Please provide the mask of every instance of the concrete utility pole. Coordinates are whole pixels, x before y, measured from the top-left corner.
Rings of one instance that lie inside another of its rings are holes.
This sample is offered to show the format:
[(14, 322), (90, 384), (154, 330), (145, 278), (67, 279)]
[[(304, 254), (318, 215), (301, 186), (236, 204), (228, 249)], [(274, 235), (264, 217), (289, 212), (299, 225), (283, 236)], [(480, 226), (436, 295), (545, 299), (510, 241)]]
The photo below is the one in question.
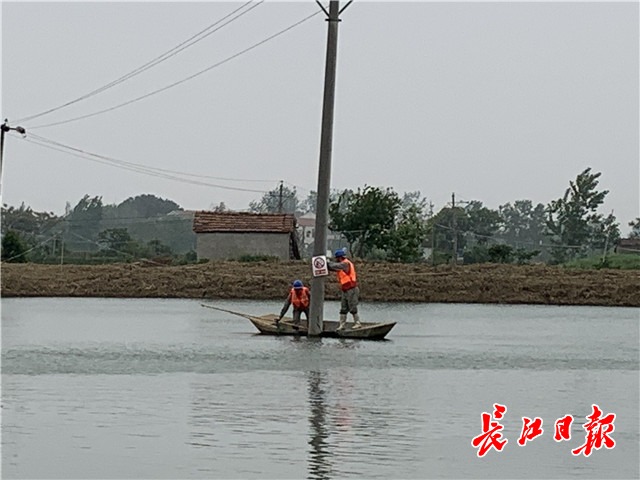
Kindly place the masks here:
[[(327, 16), (328, 26), (323, 109), (318, 180), (316, 214), (313, 256), (326, 255), (327, 245), (328, 215), (330, 186), (335, 88), (337, 47), (339, 15), (351, 2), (347, 3), (343, 9), (339, 10), (339, 0), (330, 0), (328, 12), (318, 0), (315, 0)], [(324, 314), (323, 315), (325, 277), (312, 277), (311, 284), (310, 313), (308, 332), (308, 336), (318, 336), (322, 334)]]
[(283, 181), (280, 182), (279, 191), (279, 198), (278, 209), (278, 213), (282, 213), (283, 209)]
[(22, 135), (26, 135), (26, 130), (22, 127), (19, 126), (15, 127), (9, 127), (8, 123), (8, 119), (5, 119), (4, 123), (0, 127), (0, 191), (1, 193), (2, 177), (3, 156), (4, 146), (5, 133), (12, 130), (16, 131)]
[(453, 251), (452, 264), (453, 266), (457, 265), (457, 217), (455, 209), (455, 193), (452, 193), (452, 218), (453, 240)]

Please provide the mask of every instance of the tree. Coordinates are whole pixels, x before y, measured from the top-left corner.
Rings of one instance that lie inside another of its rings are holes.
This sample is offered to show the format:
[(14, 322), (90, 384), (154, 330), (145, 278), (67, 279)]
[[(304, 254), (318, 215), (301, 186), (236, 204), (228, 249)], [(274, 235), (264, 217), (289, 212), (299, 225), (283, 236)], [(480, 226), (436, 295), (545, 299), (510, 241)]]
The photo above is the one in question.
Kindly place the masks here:
[(428, 232), (427, 225), (425, 221), (423, 208), (427, 201), (420, 201), (417, 197), (414, 203), (405, 203), (400, 213), (395, 227), (390, 236), (387, 260), (405, 263), (420, 261), (423, 257), (423, 245)]
[[(300, 211), (303, 214), (311, 213), (314, 214), (316, 213), (317, 197), (317, 191), (310, 191), (306, 199), (301, 202), (299, 206)], [(330, 203), (332, 200), (330, 194)]]
[(270, 191), (264, 194), (262, 198), (258, 201), (251, 201), (249, 204), (249, 210), (254, 213), (295, 213), (298, 211), (299, 203), (295, 187), (292, 189), (281, 184), (281, 185)]
[(161, 198), (151, 194), (143, 194), (133, 197), (131, 197), (120, 203), (116, 208), (116, 218), (150, 218), (165, 215), (173, 211), (182, 209), (178, 204), (170, 200)]
[(500, 237), (509, 244), (517, 248), (527, 246), (539, 246), (544, 240), (546, 221), (545, 206), (540, 203), (534, 207), (530, 200), (517, 200), (513, 204), (509, 203), (498, 207), (502, 222), (502, 226), (500, 230)]
[(473, 200), (465, 203), (465, 207), (461, 206), (462, 202), (458, 203), (455, 207), (447, 206), (443, 208), (434, 216), (427, 221), (431, 235), (434, 259), (437, 253), (442, 258), (452, 258), (454, 245), (457, 249), (456, 256), (464, 251), (465, 263), (481, 263), (489, 260), (487, 243), (497, 234), (502, 224), (502, 219), (498, 211), (486, 208), (481, 201)]
[(214, 212), (219, 213), (223, 213), (229, 211), (229, 210), (224, 202), (220, 202), (217, 206), (213, 206), (213, 204), (210, 209)]
[(613, 245), (620, 237), (619, 225), (613, 213), (606, 216), (596, 212), (603, 203), (609, 190), (597, 191), (600, 173), (591, 173), (591, 168), (587, 168), (577, 176), (575, 181), (570, 181), (570, 185), (562, 198), (552, 201), (547, 207), (546, 232), (554, 246), (551, 253), (555, 263), (562, 263), (572, 259), (586, 256), (592, 249), (601, 249), (608, 245)]
[(433, 253), (434, 257), (438, 251), (444, 257), (451, 258), (453, 250), (454, 242), (457, 246), (458, 252), (464, 250), (467, 238), (464, 234), (469, 228), (468, 216), (465, 210), (459, 206), (453, 207), (447, 206), (444, 207), (428, 221), (429, 229), (431, 233), (433, 242), (432, 243)]
[(2, 213), (1, 219), (2, 231), (15, 230), (24, 234), (39, 235), (54, 226), (59, 219), (53, 212), (35, 212), (23, 203), (17, 208), (3, 204), (1, 213)]
[(632, 238), (640, 238), (640, 216), (633, 221), (628, 224), (632, 229), (630, 236)]
[(158, 239), (150, 240), (146, 245), (146, 255), (151, 257), (168, 256), (172, 256), (173, 253), (170, 247), (164, 244)]
[(135, 256), (137, 244), (131, 237), (127, 229), (125, 228), (114, 228), (101, 231), (98, 235), (97, 242), (101, 250), (108, 256), (117, 256), (126, 255)]
[(342, 233), (349, 243), (350, 248), (357, 256), (364, 257), (370, 254), (376, 249), (387, 250), (396, 219), (401, 207), (401, 199), (391, 188), (383, 189), (366, 185), (361, 191), (360, 187), (356, 193), (346, 189), (339, 197), (336, 202), (331, 203), (329, 209), (330, 220), (329, 229)]
[(101, 223), (103, 216), (103, 211), (102, 196), (90, 197), (86, 194), (78, 203), (67, 217), (67, 234), (65, 241), (71, 250), (80, 250), (89, 251), (97, 249), (94, 243), (101, 228)]
[(483, 244), (487, 244), (492, 237), (497, 233), (502, 225), (502, 219), (498, 211), (487, 208), (479, 201), (474, 200), (467, 203), (464, 209), (466, 216), (466, 231), (474, 237), (474, 243)]
[(490, 263), (512, 263), (514, 256), (514, 249), (510, 245), (502, 244), (496, 244), (488, 248), (488, 255)]
[(2, 239), (2, 250), (1, 257), (3, 261), (17, 263), (23, 263), (27, 261), (26, 255), (27, 249), (25, 243), (21, 238), (18, 232), (12, 230), (8, 230)]

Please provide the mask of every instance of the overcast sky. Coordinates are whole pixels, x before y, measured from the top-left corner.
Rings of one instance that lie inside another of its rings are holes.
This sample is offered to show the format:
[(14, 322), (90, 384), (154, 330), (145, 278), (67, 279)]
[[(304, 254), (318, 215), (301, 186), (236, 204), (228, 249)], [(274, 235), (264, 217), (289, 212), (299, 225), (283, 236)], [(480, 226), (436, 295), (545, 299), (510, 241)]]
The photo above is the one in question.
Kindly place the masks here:
[[(327, 25), (316, 2), (288, 2), (226, 2), (62, 3), (2, 2), (2, 117), (27, 129), (26, 139), (12, 131), (5, 139), (1, 201), (16, 206), (24, 202), (35, 210), (63, 213), (66, 201), (74, 206), (84, 194), (102, 196), (105, 204), (117, 204), (132, 196), (148, 193), (175, 201), (185, 209), (207, 209), (222, 202), (232, 209), (243, 209), (283, 181), (303, 199), (317, 184)], [(602, 213), (614, 212), (626, 232), (628, 222), (639, 215), (639, 10), (637, 2), (499, 3), (367, 2), (355, 0), (342, 14), (339, 32), (331, 188), (391, 187), (398, 193), (418, 191), (439, 210), (452, 198), (481, 201), (490, 208), (525, 198), (543, 204), (562, 196), (570, 181), (588, 167), (602, 174), (599, 187), (609, 191)], [(182, 50), (134, 76), (96, 94), (89, 95), (180, 46)], [(184, 43), (234, 11), (230, 23), (191, 45)], [(125, 169), (120, 162), (151, 167), (151, 175)], [(268, 38), (317, 12), (315, 16), (275, 38)]]

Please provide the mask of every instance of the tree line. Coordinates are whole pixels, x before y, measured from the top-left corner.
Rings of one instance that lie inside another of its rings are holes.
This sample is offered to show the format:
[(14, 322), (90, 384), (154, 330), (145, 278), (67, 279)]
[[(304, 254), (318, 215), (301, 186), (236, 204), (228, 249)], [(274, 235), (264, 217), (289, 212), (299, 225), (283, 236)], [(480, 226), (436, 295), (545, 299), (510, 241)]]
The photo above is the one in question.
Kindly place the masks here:
[[(600, 173), (587, 168), (571, 181), (563, 196), (546, 205), (523, 199), (502, 205), (496, 210), (485, 207), (481, 201), (452, 202), (434, 213), (432, 205), (418, 192), (411, 192), (400, 195), (392, 189), (369, 186), (341, 191), (332, 191), (330, 195), (329, 228), (341, 234), (353, 254), (364, 259), (409, 263), (429, 260), (434, 264), (447, 262), (482, 263), (527, 263), (532, 261), (563, 264), (596, 255), (602, 256), (601, 265), (607, 266), (607, 256), (620, 239), (620, 225), (613, 213), (606, 215), (600, 213), (609, 190), (598, 190)], [(250, 210), (256, 212), (284, 212), (302, 214), (315, 211), (316, 193), (312, 191), (304, 201), (299, 200), (295, 189), (280, 186), (264, 195), (262, 199), (251, 203)], [(629, 223), (632, 228), (631, 237), (640, 238), (640, 217)]]
[[(563, 264), (596, 254), (602, 258), (602, 265), (607, 265), (607, 255), (620, 239), (620, 225), (613, 214), (603, 215), (600, 211), (609, 192), (598, 188), (600, 174), (587, 168), (572, 181), (562, 196), (546, 205), (536, 204), (529, 200), (517, 200), (494, 209), (487, 208), (481, 201), (452, 201), (437, 212), (419, 192), (397, 193), (393, 189), (369, 186), (330, 192), (329, 229), (340, 235), (353, 255), (363, 259), (408, 263), (414, 262), (449, 263), (527, 263), (532, 261)], [(186, 263), (195, 261), (195, 236), (192, 230), (192, 216), (173, 201), (150, 195), (132, 197), (117, 205), (104, 205), (101, 197), (85, 195), (73, 208), (68, 203), (65, 215), (58, 217), (52, 213), (36, 212), (23, 204), (18, 207), (2, 206), (2, 260), (17, 261), (81, 263), (135, 260), (145, 258), (160, 262)], [(317, 194), (313, 191), (301, 201), (295, 189), (281, 184), (258, 199), (249, 203), (249, 211), (257, 213), (293, 213), (299, 216), (315, 212)], [(630, 224), (633, 237), (640, 238), (640, 217)], [(228, 211), (223, 202), (212, 209), (221, 212)]]
[(183, 210), (176, 202), (145, 194), (130, 198), (117, 205), (104, 205), (100, 196), (85, 195), (73, 208), (67, 203), (65, 215), (59, 216), (49, 212), (37, 212), (23, 204), (18, 207), (2, 205), (2, 257), (3, 261), (51, 263), (99, 263), (136, 260), (144, 258), (161, 263), (185, 263), (195, 261), (195, 236), (192, 230), (192, 216)]

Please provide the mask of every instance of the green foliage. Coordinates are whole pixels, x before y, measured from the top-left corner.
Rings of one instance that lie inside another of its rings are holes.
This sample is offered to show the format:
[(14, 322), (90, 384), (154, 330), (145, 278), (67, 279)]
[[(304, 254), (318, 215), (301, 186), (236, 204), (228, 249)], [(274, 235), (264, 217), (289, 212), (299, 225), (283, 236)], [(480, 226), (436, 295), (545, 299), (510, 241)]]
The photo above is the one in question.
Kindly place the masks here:
[(137, 246), (135, 242), (133, 241), (126, 228), (115, 228), (102, 231), (98, 234), (97, 241), (103, 254), (107, 256), (134, 256)]
[[(476, 201), (469, 201), (465, 207), (444, 207), (428, 222), (432, 237), (435, 250), (441, 254), (453, 258), (454, 243), (457, 248), (457, 254), (464, 252), (465, 263), (481, 263), (488, 260), (488, 251), (477, 246), (485, 246), (500, 230), (502, 223), (502, 218), (499, 212), (483, 206), (482, 202)], [(468, 255), (471, 260), (466, 260)]]
[(484, 244), (488, 243), (491, 238), (498, 232), (502, 225), (502, 218), (499, 212), (483, 206), (482, 202), (476, 201), (469, 201), (464, 209), (464, 213), (466, 216), (467, 231), (473, 234), (474, 243)]
[(601, 173), (590, 173), (592, 169), (588, 168), (577, 176), (576, 180), (571, 182), (563, 197), (551, 202), (547, 208), (547, 232), (553, 245), (552, 254), (554, 263), (564, 263), (573, 259), (584, 257), (593, 249), (603, 249), (605, 245), (615, 243), (620, 237), (619, 225), (616, 221), (616, 217), (612, 213), (605, 217), (597, 211), (604, 202), (608, 190), (598, 191), (597, 187)]
[(452, 208), (450, 207), (444, 207), (433, 217), (428, 222), (433, 242), (433, 248), (442, 254), (446, 257), (451, 258), (454, 241), (454, 237), (457, 238), (458, 250), (463, 249), (465, 245), (464, 231), (468, 228), (467, 218), (463, 208), (459, 207)]
[(121, 203), (115, 208), (116, 212), (116, 218), (126, 219), (127, 217), (132, 218), (149, 218), (161, 216), (177, 210), (182, 210), (178, 204), (170, 200), (163, 199), (150, 194), (143, 194), (135, 197), (131, 197)]
[(31, 235), (39, 235), (46, 231), (56, 224), (59, 218), (51, 212), (36, 212), (23, 203), (17, 208), (3, 204), (1, 214), (1, 226), (3, 233), (12, 230)]
[(544, 243), (545, 237), (546, 220), (545, 207), (543, 204), (539, 204), (534, 207), (530, 200), (517, 200), (512, 205), (508, 203), (499, 207), (499, 211), (502, 225), (500, 231), (500, 238), (509, 244), (517, 247), (532, 246), (537, 246)]
[(176, 265), (182, 265), (200, 263), (204, 263), (208, 262), (208, 259), (202, 259), (199, 263), (197, 258), (197, 254), (193, 249), (185, 254), (176, 256), (173, 263)]
[(173, 252), (169, 246), (165, 245), (158, 239), (154, 239), (146, 243), (146, 247), (145, 248), (147, 256), (151, 257), (166, 256), (172, 256)]
[[(489, 250), (488, 246), (485, 244), (478, 244), (469, 248), (464, 254), (464, 264), (470, 264), (487, 263), (490, 261)], [(450, 259), (450, 255), (448, 255), (444, 262)]]
[(329, 210), (330, 218), (329, 229), (342, 233), (350, 244), (350, 248), (357, 256), (366, 258), (375, 248), (386, 250), (389, 245), (397, 216), (400, 212), (401, 204), (400, 198), (391, 188), (383, 189), (366, 185), (361, 191), (360, 187), (355, 193), (347, 189), (341, 194), (336, 202), (330, 204)]
[(20, 236), (19, 233), (13, 230), (8, 230), (2, 239), (2, 251), (1, 255), (2, 261), (13, 263), (23, 263), (27, 261), (26, 255), (27, 249), (26, 244)]
[(343, 191), (329, 206), (330, 222), (329, 229), (339, 232), (346, 238), (350, 248), (356, 256), (373, 260), (382, 260), (407, 263), (420, 261), (423, 257), (424, 243), (428, 230), (425, 219), (426, 200), (420, 198), (420, 192), (405, 193), (402, 199), (390, 188), (384, 189), (368, 186), (355, 192), (348, 190)]
[(295, 188), (291, 189), (285, 185), (281, 185), (268, 192), (258, 201), (253, 201), (249, 203), (249, 210), (254, 213), (294, 213), (298, 211), (299, 205), (299, 201), (297, 197), (297, 193)]
[(516, 248), (507, 244), (496, 244), (489, 246), (485, 244), (477, 244), (464, 253), (464, 264), (487, 263), (505, 263), (507, 264), (516, 263), (521, 265), (529, 263), (531, 259), (540, 254), (540, 250), (534, 250), (530, 251), (523, 248)]
[(632, 230), (630, 234), (630, 238), (640, 238), (640, 216), (633, 221), (629, 222), (628, 226), (632, 227)]
[(563, 264), (564, 267), (582, 269), (595, 269), (604, 268), (630, 270), (640, 270), (640, 255), (616, 254), (607, 255), (603, 262), (603, 256), (591, 256), (573, 260)]
[(541, 250), (527, 250), (523, 248), (516, 248), (514, 252), (514, 256), (517, 264), (528, 264), (534, 258), (541, 254)]
[(115, 228), (126, 228), (133, 239), (142, 243), (157, 240), (168, 246), (173, 251), (179, 253), (185, 253), (193, 249), (195, 245), (195, 235), (192, 229), (193, 225), (193, 215), (183, 211), (175, 202), (159, 198), (152, 195), (141, 195), (127, 200), (116, 206), (104, 206), (103, 211), (103, 216), (100, 226), (100, 230)]
[(72, 210), (65, 220), (66, 231), (65, 242), (71, 250), (90, 251), (95, 251), (97, 247), (95, 242), (100, 229), (103, 211), (102, 197), (89, 197), (89, 195), (85, 195)]
[(498, 263), (509, 264), (513, 262), (514, 254), (514, 249), (510, 245), (502, 244), (497, 244), (489, 247), (487, 251), (488, 252), (489, 262), (494, 263)]
[(423, 206), (418, 202), (414, 203), (406, 203), (393, 231), (390, 234), (387, 260), (392, 261), (406, 263), (417, 262), (423, 259), (423, 244), (428, 233), (427, 226), (423, 217)]
[(160, 241), (156, 239), (150, 241), (146, 243), (139, 242), (133, 239), (126, 228), (115, 228), (105, 230), (99, 233), (97, 242), (101, 248), (99, 254), (109, 257), (119, 257), (123, 259), (139, 259), (144, 258), (151, 259), (165, 257), (165, 261), (173, 257), (173, 253), (171, 249)]

